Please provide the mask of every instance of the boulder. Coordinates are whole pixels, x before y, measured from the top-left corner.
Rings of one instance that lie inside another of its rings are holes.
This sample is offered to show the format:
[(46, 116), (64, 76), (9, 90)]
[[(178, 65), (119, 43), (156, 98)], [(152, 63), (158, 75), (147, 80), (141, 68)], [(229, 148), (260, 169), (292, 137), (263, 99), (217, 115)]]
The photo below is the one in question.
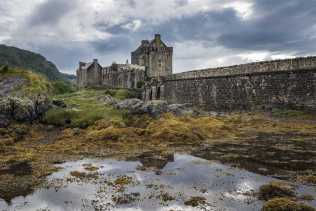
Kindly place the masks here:
[(49, 100), (46, 96), (41, 96), (43, 97), (38, 97), (35, 101), (35, 106), (36, 118), (41, 115), (48, 111), (52, 106), (50, 101)]
[(10, 102), (9, 98), (0, 98), (0, 115), (4, 116), (9, 117), (12, 115), (12, 109), (11, 100)]
[(190, 108), (188, 104), (171, 104), (169, 105), (168, 106), (167, 111), (174, 114), (178, 116), (187, 115), (192, 115), (196, 112), (191, 108)]
[(28, 98), (8, 97), (4, 98), (0, 98), (0, 115), (4, 116), (8, 119), (13, 119), (19, 121), (31, 121), (35, 119), (48, 110), (50, 106), (49, 100), (45, 97), (40, 97), (35, 100), (32, 100)]
[(36, 118), (36, 115), (35, 106), (34, 102), (27, 98), (21, 99), (23, 98), (10, 98), (11, 104), (13, 105), (12, 114), (14, 119), (20, 121), (31, 121)]
[(142, 112), (145, 113), (149, 114), (149, 115), (154, 117), (158, 117), (163, 113), (168, 112), (168, 105), (167, 101), (159, 100), (152, 100), (154, 101), (149, 101), (144, 104), (141, 109)]
[(116, 105), (118, 102), (115, 98), (110, 95), (104, 95), (106, 96), (102, 96), (98, 98), (98, 100), (106, 104), (107, 105)]
[(132, 99), (128, 99), (118, 102), (116, 105), (116, 107), (119, 109), (123, 109), (128, 110), (129, 113), (134, 114), (139, 114), (144, 113), (142, 108), (144, 104), (144, 102), (143, 101), (136, 98), (130, 98)]

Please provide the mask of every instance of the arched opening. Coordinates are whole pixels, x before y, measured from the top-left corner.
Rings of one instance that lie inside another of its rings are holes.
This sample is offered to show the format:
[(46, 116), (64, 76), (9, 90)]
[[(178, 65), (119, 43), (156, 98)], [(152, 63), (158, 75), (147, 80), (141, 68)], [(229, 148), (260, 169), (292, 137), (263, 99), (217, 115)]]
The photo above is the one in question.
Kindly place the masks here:
[(160, 87), (158, 87), (157, 90), (157, 99), (159, 100), (160, 99), (161, 91)]

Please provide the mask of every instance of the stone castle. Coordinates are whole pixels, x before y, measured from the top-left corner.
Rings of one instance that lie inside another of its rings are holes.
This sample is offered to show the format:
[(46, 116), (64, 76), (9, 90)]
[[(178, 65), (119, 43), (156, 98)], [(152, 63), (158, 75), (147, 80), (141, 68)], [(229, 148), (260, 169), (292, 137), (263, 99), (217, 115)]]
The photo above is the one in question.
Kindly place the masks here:
[(152, 41), (143, 40), (140, 45), (135, 51), (131, 53), (131, 64), (118, 64), (114, 63), (110, 66), (106, 67), (102, 67), (96, 59), (90, 63), (86, 63), (80, 62), (77, 72), (77, 83), (79, 87), (103, 87), (136, 89), (141, 90), (144, 101), (160, 99), (168, 101), (168, 103), (185, 103), (200, 107), (206, 110), (239, 110), (268, 109), (276, 107), (304, 108), (316, 110), (316, 57), (309, 57), (251, 63), (226, 67), (197, 70), (175, 74), (172, 74), (173, 62), (173, 48), (166, 45), (161, 39), (160, 35), (157, 33)]
[(103, 67), (99, 64), (97, 59), (95, 59), (90, 63), (86, 63), (80, 62), (77, 72), (77, 83), (79, 87), (93, 87), (100, 86), (116, 88), (124, 88), (131, 89), (142, 88), (146, 82), (152, 78), (158, 78), (170, 75), (172, 74), (172, 64), (173, 48), (166, 45), (161, 39), (160, 35), (158, 33), (152, 41), (143, 40), (140, 45), (135, 51), (131, 53), (131, 64), (119, 64), (113, 63), (111, 66)]

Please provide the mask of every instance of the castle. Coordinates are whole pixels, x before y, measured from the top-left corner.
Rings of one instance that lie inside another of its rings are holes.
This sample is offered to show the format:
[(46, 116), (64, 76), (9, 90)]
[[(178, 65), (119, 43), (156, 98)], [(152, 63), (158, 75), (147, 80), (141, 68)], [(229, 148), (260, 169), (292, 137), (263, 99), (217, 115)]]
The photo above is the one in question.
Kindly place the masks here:
[(160, 35), (157, 33), (152, 41), (143, 40), (140, 45), (135, 51), (131, 53), (131, 64), (119, 64), (113, 63), (111, 66), (103, 67), (99, 64), (97, 59), (94, 59), (93, 62), (89, 63), (80, 62), (77, 71), (77, 83), (79, 87), (96, 87), (100, 86), (107, 87), (120, 88), (135, 89), (144, 87), (145, 82), (153, 78), (158, 78), (170, 75), (172, 74), (172, 64), (173, 48), (166, 45), (161, 39)]
[(259, 62), (225, 67), (196, 70), (176, 74), (172, 74), (173, 62), (173, 48), (166, 45), (161, 39), (160, 35), (157, 33), (152, 41), (143, 40), (140, 45), (135, 51), (131, 53), (131, 64), (118, 64), (114, 63), (110, 66), (106, 67), (102, 67), (96, 59), (90, 63), (86, 63), (80, 62), (77, 71), (77, 83), (79, 87), (94, 87), (98, 86), (116, 88), (138, 89), (142, 91), (142, 96), (144, 101), (160, 99), (166, 100), (169, 103), (185, 103), (200, 107), (206, 110), (219, 110), (223, 111), (232, 110), (270, 109), (275, 107), (300, 108), (304, 108), (316, 110), (316, 57), (307, 57), (290, 59)]

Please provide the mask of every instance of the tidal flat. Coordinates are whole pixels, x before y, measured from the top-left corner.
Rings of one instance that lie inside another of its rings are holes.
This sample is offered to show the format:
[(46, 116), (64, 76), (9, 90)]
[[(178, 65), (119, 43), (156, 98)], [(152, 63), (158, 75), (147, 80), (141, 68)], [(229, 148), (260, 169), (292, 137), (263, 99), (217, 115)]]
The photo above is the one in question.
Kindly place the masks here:
[[(55, 108), (50, 111), (40, 120), (29, 123), (13, 122), (6, 128), (0, 129), (0, 210), (280, 210), (289, 205), (297, 210), (315, 210), (316, 146), (316, 114), (293, 111), (283, 111), (240, 113), (226, 113), (178, 116), (170, 113), (164, 113), (157, 117), (145, 115), (132, 115), (104, 103), (102, 96), (109, 93), (102, 90), (85, 90), (79, 92), (58, 96), (57, 100), (65, 102), (66, 106)], [(264, 199), (260, 198), (260, 187), (275, 181), (283, 182), (291, 186), (292, 195), (284, 195), (282, 186), (271, 185), (274, 189), (268, 191)], [(121, 91), (110, 93), (119, 98), (125, 97), (129, 94)]]

